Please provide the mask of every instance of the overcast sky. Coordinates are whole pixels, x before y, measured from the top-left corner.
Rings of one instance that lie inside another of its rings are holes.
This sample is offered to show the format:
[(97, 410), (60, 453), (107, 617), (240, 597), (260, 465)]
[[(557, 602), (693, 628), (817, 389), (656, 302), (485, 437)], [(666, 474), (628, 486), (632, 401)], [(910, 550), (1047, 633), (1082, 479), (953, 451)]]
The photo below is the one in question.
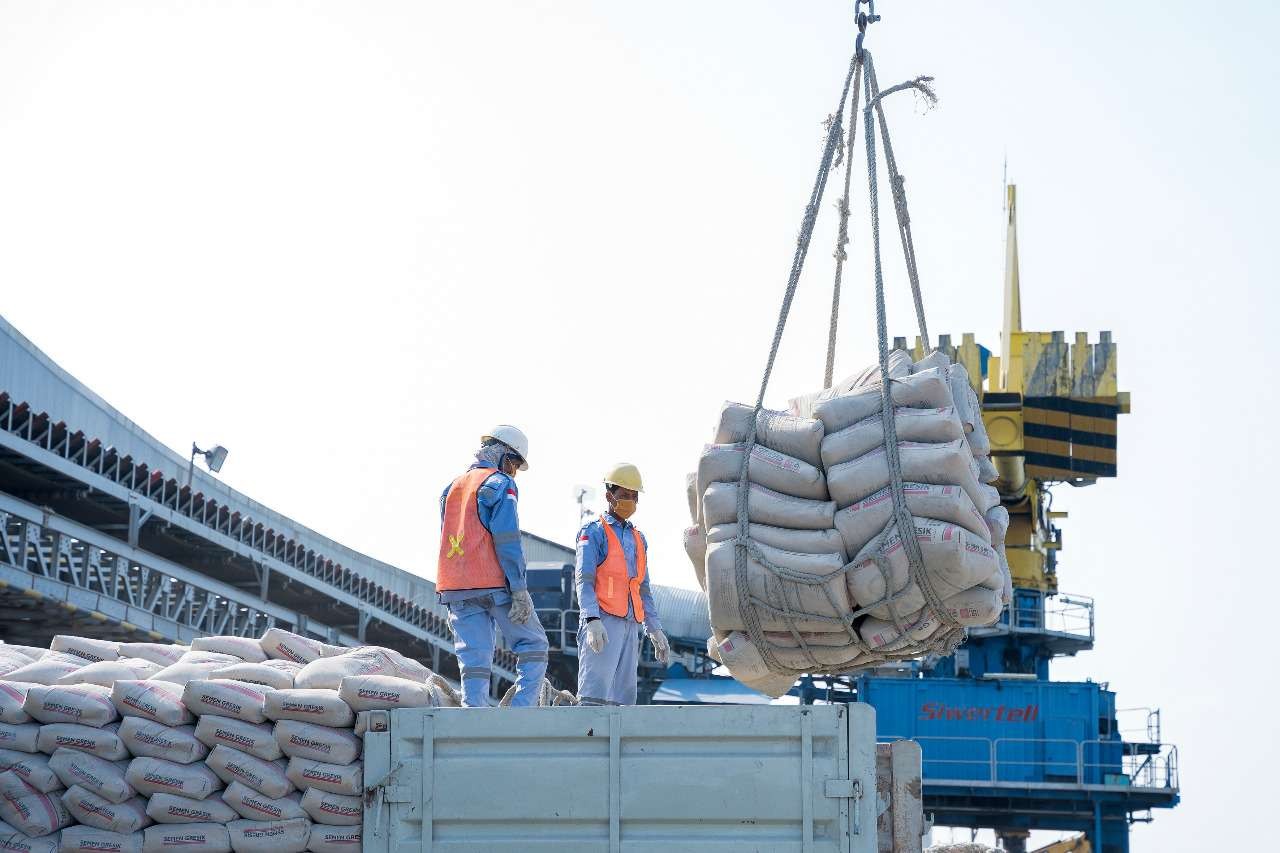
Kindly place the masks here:
[[(218, 441), (232, 451), (222, 475), (234, 487), (339, 541), (420, 574), (433, 575), (439, 490), (468, 463), (479, 433), (496, 420), (519, 424), (531, 436), (530, 470), (520, 478), (525, 529), (568, 544), (576, 529), (575, 484), (596, 484), (611, 461), (637, 462), (648, 484), (636, 519), (648, 535), (658, 582), (694, 585), (679, 539), (687, 517), (683, 487), (724, 399), (753, 399), (822, 137), (852, 45), (851, 3), (730, 0), (619, 2), (0, 2), (0, 312), (63, 366), (173, 448)], [(1270, 801), (1257, 779), (1280, 758), (1272, 735), (1274, 622), (1275, 360), (1276, 4), (951, 2), (880, 1), (870, 40), (883, 86), (920, 73), (936, 75), (941, 104), (927, 114), (903, 95), (890, 105), (897, 155), (906, 176), (931, 329), (1000, 346), (1003, 159), (1019, 189), (1024, 324), (1030, 329), (1114, 332), (1134, 412), (1120, 422), (1120, 477), (1085, 490), (1060, 489), (1054, 508), (1069, 511), (1060, 574), (1063, 590), (1097, 596), (1098, 649), (1055, 667), (1057, 677), (1109, 681), (1122, 706), (1163, 706), (1166, 737), (1180, 744), (1185, 805), (1134, 831), (1135, 851), (1250, 846)], [(768, 399), (774, 405), (821, 385), (831, 270), (832, 208), (827, 204)], [(851, 373), (874, 358), (865, 195), (855, 205), (838, 370)], [(899, 263), (890, 254), (891, 328), (912, 332)]]

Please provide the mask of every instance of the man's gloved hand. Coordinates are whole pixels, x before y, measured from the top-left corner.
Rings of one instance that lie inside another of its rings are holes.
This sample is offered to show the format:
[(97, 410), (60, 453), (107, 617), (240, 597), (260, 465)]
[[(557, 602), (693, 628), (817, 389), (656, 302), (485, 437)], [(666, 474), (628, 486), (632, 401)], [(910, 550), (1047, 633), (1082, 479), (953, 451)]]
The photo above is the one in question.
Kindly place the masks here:
[(592, 619), (586, 623), (586, 630), (587, 634), (586, 638), (587, 644), (592, 652), (599, 653), (603, 650), (608, 640), (607, 633), (601, 619)]
[(511, 622), (518, 624), (527, 623), (534, 613), (534, 605), (530, 595), (526, 590), (512, 591), (512, 601), (508, 615)]
[(655, 657), (659, 662), (665, 665), (669, 662), (670, 656), (670, 647), (668, 639), (664, 632), (659, 629), (648, 632), (648, 635), (653, 645)]

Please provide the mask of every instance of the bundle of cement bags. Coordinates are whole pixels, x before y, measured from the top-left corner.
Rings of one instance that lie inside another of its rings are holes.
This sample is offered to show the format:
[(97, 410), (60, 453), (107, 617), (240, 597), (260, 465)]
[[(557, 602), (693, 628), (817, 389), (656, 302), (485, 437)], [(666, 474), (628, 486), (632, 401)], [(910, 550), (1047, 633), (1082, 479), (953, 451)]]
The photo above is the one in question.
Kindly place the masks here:
[(401, 707), (460, 705), (456, 692), (444, 679), (393, 650), (377, 647), (343, 648), (273, 628), (260, 639), (204, 636), (187, 647), (152, 643), (119, 643), (69, 636), (55, 637), (50, 650), (0, 644), (0, 849), (142, 853), (180, 848), (208, 853), (277, 853), (349, 851), (361, 846), (363, 772), (356, 714)]
[[(689, 505), (694, 524), (685, 531), (686, 548), (708, 599), (713, 632), (708, 651), (746, 685), (775, 696), (787, 691), (799, 673), (849, 672), (883, 661), (951, 651), (966, 627), (994, 624), (1012, 593), (1003, 544), (1009, 517), (991, 483), (996, 477), (978, 400), (965, 369), (937, 351), (914, 365), (904, 351), (893, 351), (889, 360), (897, 454), (903, 481), (901, 491), (920, 553), (922, 578), (914, 575), (897, 520), (882, 410), (883, 396), (879, 366), (869, 368), (822, 392), (793, 400), (789, 412), (776, 412), (727, 402), (715, 435), (689, 479)], [(741, 494), (740, 479), (755, 413), (755, 431), (747, 465), (746, 496)], [(738, 509), (745, 497), (747, 530), (740, 530)], [(738, 568), (737, 551), (746, 548), (745, 572)]]

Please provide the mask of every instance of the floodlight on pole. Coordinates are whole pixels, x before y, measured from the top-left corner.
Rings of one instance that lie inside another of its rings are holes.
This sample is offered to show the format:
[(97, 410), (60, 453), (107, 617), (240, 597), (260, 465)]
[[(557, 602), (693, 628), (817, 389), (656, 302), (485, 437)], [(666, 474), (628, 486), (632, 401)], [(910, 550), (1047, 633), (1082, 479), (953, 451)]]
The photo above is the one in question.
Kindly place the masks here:
[(229, 451), (221, 445), (215, 445), (212, 449), (202, 450), (193, 441), (190, 460), (187, 484), (190, 488), (193, 478), (194, 470), (194, 461), (197, 454), (203, 456), (206, 466), (211, 472), (216, 473), (222, 468)]

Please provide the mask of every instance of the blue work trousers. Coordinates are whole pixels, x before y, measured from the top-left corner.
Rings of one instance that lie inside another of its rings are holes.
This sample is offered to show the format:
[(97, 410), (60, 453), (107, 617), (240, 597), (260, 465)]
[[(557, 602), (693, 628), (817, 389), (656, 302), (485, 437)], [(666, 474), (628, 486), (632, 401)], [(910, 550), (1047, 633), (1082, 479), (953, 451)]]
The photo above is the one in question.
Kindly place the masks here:
[(634, 705), (637, 697), (638, 665), (642, 628), (640, 623), (630, 618), (621, 618), (602, 612), (601, 616), (608, 640), (600, 653), (592, 652), (586, 641), (586, 621), (582, 622), (578, 634), (579, 667), (578, 672), (578, 692), (581, 705)]
[(489, 699), (492, 664), (496, 646), (495, 629), (500, 630), (509, 647), (517, 656), (517, 689), (511, 704), (515, 707), (535, 706), (548, 663), (548, 640), (535, 612), (525, 624), (512, 623), (508, 615), (512, 598), (508, 592), (502, 591), (448, 603), (449, 621), (454, 636), (455, 652), (459, 662), (465, 707), (488, 707), (492, 704)]

